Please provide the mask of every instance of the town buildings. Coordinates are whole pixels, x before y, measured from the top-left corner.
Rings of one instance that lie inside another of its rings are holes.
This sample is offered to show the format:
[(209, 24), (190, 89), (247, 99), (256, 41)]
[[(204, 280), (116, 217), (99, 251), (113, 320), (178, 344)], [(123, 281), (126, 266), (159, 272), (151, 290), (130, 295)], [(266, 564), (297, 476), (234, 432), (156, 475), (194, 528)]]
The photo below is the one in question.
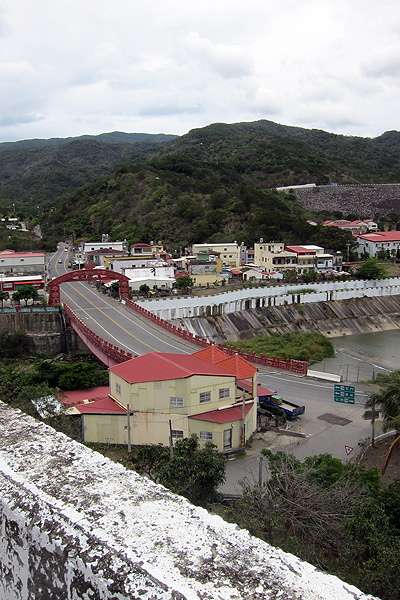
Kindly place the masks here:
[(293, 245), (287, 246), (282, 242), (265, 242), (262, 238), (259, 242), (254, 244), (254, 263), (268, 273), (279, 271), (279, 272), (294, 271), (298, 274), (305, 274), (311, 271), (315, 271), (321, 273), (327, 273), (331, 271), (341, 272), (342, 268), (342, 255), (340, 252), (332, 253), (326, 253), (322, 247), (314, 245)]
[(217, 243), (197, 244), (193, 244), (192, 251), (200, 260), (201, 258), (201, 254), (205, 254), (209, 256), (215, 255), (213, 256), (220, 258), (222, 262), (222, 266), (231, 267), (236, 267), (246, 263), (247, 259), (246, 248), (243, 243), (240, 246), (236, 241), (231, 243)]

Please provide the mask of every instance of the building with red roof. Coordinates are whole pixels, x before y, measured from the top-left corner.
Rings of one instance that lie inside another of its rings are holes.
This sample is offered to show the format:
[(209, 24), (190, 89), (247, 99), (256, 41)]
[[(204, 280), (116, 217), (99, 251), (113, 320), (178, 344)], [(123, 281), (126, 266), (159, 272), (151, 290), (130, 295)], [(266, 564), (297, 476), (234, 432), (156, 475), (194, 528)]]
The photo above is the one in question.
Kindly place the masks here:
[[(256, 387), (256, 368), (238, 355), (230, 356), (221, 349), (212, 346), (191, 355), (153, 352), (111, 367), (109, 371), (110, 387), (89, 391), (69, 393), (62, 401), (70, 407), (67, 413), (81, 415), (83, 422), (84, 441), (123, 444), (127, 444), (127, 420), (129, 411), (130, 436), (133, 445), (158, 444), (169, 445), (171, 436), (173, 440), (189, 436), (195, 432), (202, 442), (212, 441), (220, 451), (228, 452), (239, 449), (247, 438), (257, 429), (257, 404), (252, 394)], [(238, 392), (237, 383), (238, 379), (247, 381), (247, 390), (243, 393), (243, 387)]]
[(44, 253), (38, 252), (17, 252), (10, 250), (5, 250), (0, 253), (0, 273), (11, 275), (23, 275), (34, 274), (43, 276), (45, 271), (45, 257)]
[(357, 239), (357, 254), (360, 256), (366, 253), (371, 257), (376, 257), (379, 252), (383, 252), (385, 256), (395, 257), (400, 255), (400, 231), (389, 231), (387, 232), (376, 232), (358, 236)]

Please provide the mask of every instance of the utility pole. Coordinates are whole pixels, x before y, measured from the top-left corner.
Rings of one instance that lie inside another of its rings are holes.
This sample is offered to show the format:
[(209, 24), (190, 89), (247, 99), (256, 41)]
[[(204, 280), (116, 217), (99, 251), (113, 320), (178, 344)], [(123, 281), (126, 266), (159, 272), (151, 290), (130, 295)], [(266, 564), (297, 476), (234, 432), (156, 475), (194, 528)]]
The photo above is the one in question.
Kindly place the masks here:
[(374, 447), (375, 445), (375, 400), (373, 400), (372, 415), (371, 421), (372, 429), (372, 433), (371, 446)]
[(171, 460), (173, 456), (173, 446), (172, 429), (172, 422), (173, 421), (169, 420), (169, 429), (170, 433), (169, 437), (170, 455)]
[(129, 404), (127, 404), (127, 422), (128, 440), (128, 453), (131, 453), (131, 437), (130, 418), (130, 411)]
[(243, 450), (245, 446), (245, 390), (243, 390), (243, 394), (242, 411), (242, 431), (241, 446)]

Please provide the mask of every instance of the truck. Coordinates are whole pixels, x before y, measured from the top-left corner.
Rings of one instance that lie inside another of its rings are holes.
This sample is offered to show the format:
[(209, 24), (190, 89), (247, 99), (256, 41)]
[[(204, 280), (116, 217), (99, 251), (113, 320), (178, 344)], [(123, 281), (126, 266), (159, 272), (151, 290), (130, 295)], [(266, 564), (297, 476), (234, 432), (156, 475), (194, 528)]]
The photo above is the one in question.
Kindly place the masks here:
[[(274, 415), (274, 409), (281, 409), (285, 413), (287, 420), (292, 420), (293, 418), (305, 413), (305, 406), (301, 406), (291, 402), (285, 400), (276, 394), (272, 394), (269, 390), (264, 390), (260, 389), (258, 392), (258, 404), (260, 408), (269, 409)], [(269, 392), (271, 393), (263, 393), (265, 392)]]

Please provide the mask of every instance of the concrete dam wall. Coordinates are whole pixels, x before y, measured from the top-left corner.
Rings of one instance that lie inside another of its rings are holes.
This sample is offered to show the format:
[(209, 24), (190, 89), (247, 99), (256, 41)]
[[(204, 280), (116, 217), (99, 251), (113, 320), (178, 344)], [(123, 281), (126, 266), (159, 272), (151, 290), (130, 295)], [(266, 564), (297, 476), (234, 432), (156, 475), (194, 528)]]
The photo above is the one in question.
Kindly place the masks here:
[(172, 322), (194, 334), (205, 337), (218, 343), (225, 340), (234, 341), (260, 336), (280, 335), (287, 332), (306, 332), (319, 331), (327, 337), (335, 337), (380, 331), (392, 330), (400, 328), (400, 295), (392, 296), (365, 297), (327, 302), (319, 302), (299, 304), (295, 303), (285, 306), (266, 306), (218, 315), (177, 319)]

